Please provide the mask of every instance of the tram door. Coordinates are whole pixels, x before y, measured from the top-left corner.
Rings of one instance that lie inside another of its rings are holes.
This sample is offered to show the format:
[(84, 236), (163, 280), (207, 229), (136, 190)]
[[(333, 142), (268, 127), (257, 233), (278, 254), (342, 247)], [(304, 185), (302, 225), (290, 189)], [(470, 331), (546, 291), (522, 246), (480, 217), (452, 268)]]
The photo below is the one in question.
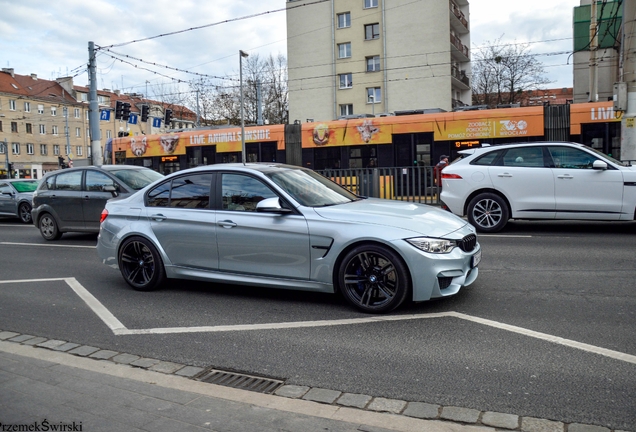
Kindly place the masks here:
[(596, 149), (597, 150), (609, 155), (616, 159), (620, 160), (620, 122), (605, 122), (607, 123), (581, 124), (581, 143)]
[(246, 162), (276, 162), (276, 156), (277, 142), (262, 142), (260, 143), (250, 143), (246, 144)]

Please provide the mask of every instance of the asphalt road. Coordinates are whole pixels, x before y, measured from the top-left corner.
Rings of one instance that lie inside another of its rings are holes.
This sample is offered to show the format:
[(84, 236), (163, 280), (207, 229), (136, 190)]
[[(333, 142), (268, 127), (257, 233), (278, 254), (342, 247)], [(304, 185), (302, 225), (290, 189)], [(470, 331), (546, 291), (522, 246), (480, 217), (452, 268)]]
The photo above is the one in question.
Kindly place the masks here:
[[(400, 399), (602, 426), (617, 429), (636, 431), (636, 223), (513, 222), (501, 235), (480, 235), (484, 255), (477, 283), (452, 298), (402, 307), (383, 321), (358, 312), (334, 295), (174, 281), (158, 292), (140, 293), (128, 288), (118, 271), (102, 265), (95, 252), (96, 235), (65, 234), (59, 242), (45, 242), (35, 228), (10, 219), (0, 219), (0, 328), (186, 364), (237, 371), (285, 379), (287, 383)], [(61, 277), (73, 278), (115, 317), (107, 321)], [(367, 319), (358, 323), (343, 321), (354, 318)]]

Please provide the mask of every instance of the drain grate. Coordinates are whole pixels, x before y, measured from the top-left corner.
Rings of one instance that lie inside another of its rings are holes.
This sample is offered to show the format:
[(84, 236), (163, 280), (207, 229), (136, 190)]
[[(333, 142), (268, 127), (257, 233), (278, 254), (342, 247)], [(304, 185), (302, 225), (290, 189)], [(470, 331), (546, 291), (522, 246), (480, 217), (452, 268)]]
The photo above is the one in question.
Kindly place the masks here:
[(231, 372), (215, 370), (209, 370), (201, 373), (194, 379), (204, 382), (218, 385), (267, 394), (272, 394), (285, 383), (283, 381), (270, 378), (261, 377), (242, 374)]

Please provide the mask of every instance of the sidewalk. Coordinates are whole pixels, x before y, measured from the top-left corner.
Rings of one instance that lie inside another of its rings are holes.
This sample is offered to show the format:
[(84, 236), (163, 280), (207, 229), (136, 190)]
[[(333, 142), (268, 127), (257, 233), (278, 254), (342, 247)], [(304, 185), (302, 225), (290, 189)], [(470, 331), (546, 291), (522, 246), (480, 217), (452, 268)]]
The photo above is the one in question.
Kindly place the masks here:
[(197, 381), (181, 376), (156, 372), (110, 361), (93, 359), (13, 342), (0, 341), (0, 430), (125, 431), (192, 431), (263, 432), (275, 431), (296, 432), (329, 431), (356, 432), (421, 431), (432, 432), (492, 432), (494, 428), (434, 420), (425, 420), (395, 414), (376, 412), (236, 389)]

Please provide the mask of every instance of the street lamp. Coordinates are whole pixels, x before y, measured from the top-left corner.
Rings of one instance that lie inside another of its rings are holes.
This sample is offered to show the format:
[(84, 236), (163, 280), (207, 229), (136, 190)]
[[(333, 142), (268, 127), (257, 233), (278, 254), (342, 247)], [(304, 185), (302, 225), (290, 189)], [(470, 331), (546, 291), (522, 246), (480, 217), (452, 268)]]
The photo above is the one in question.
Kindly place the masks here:
[(246, 162), (245, 147), (244, 128), (244, 112), (243, 93), (243, 89), (242, 66), (242, 57), (248, 57), (249, 54), (239, 49), (240, 76), (240, 105), (241, 127), (241, 134), (242, 156), (242, 161), (244, 165)]
[(374, 118), (375, 116), (375, 89), (372, 89), (373, 93), (369, 95), (370, 100), (371, 98), (372, 108), (372, 114)]

